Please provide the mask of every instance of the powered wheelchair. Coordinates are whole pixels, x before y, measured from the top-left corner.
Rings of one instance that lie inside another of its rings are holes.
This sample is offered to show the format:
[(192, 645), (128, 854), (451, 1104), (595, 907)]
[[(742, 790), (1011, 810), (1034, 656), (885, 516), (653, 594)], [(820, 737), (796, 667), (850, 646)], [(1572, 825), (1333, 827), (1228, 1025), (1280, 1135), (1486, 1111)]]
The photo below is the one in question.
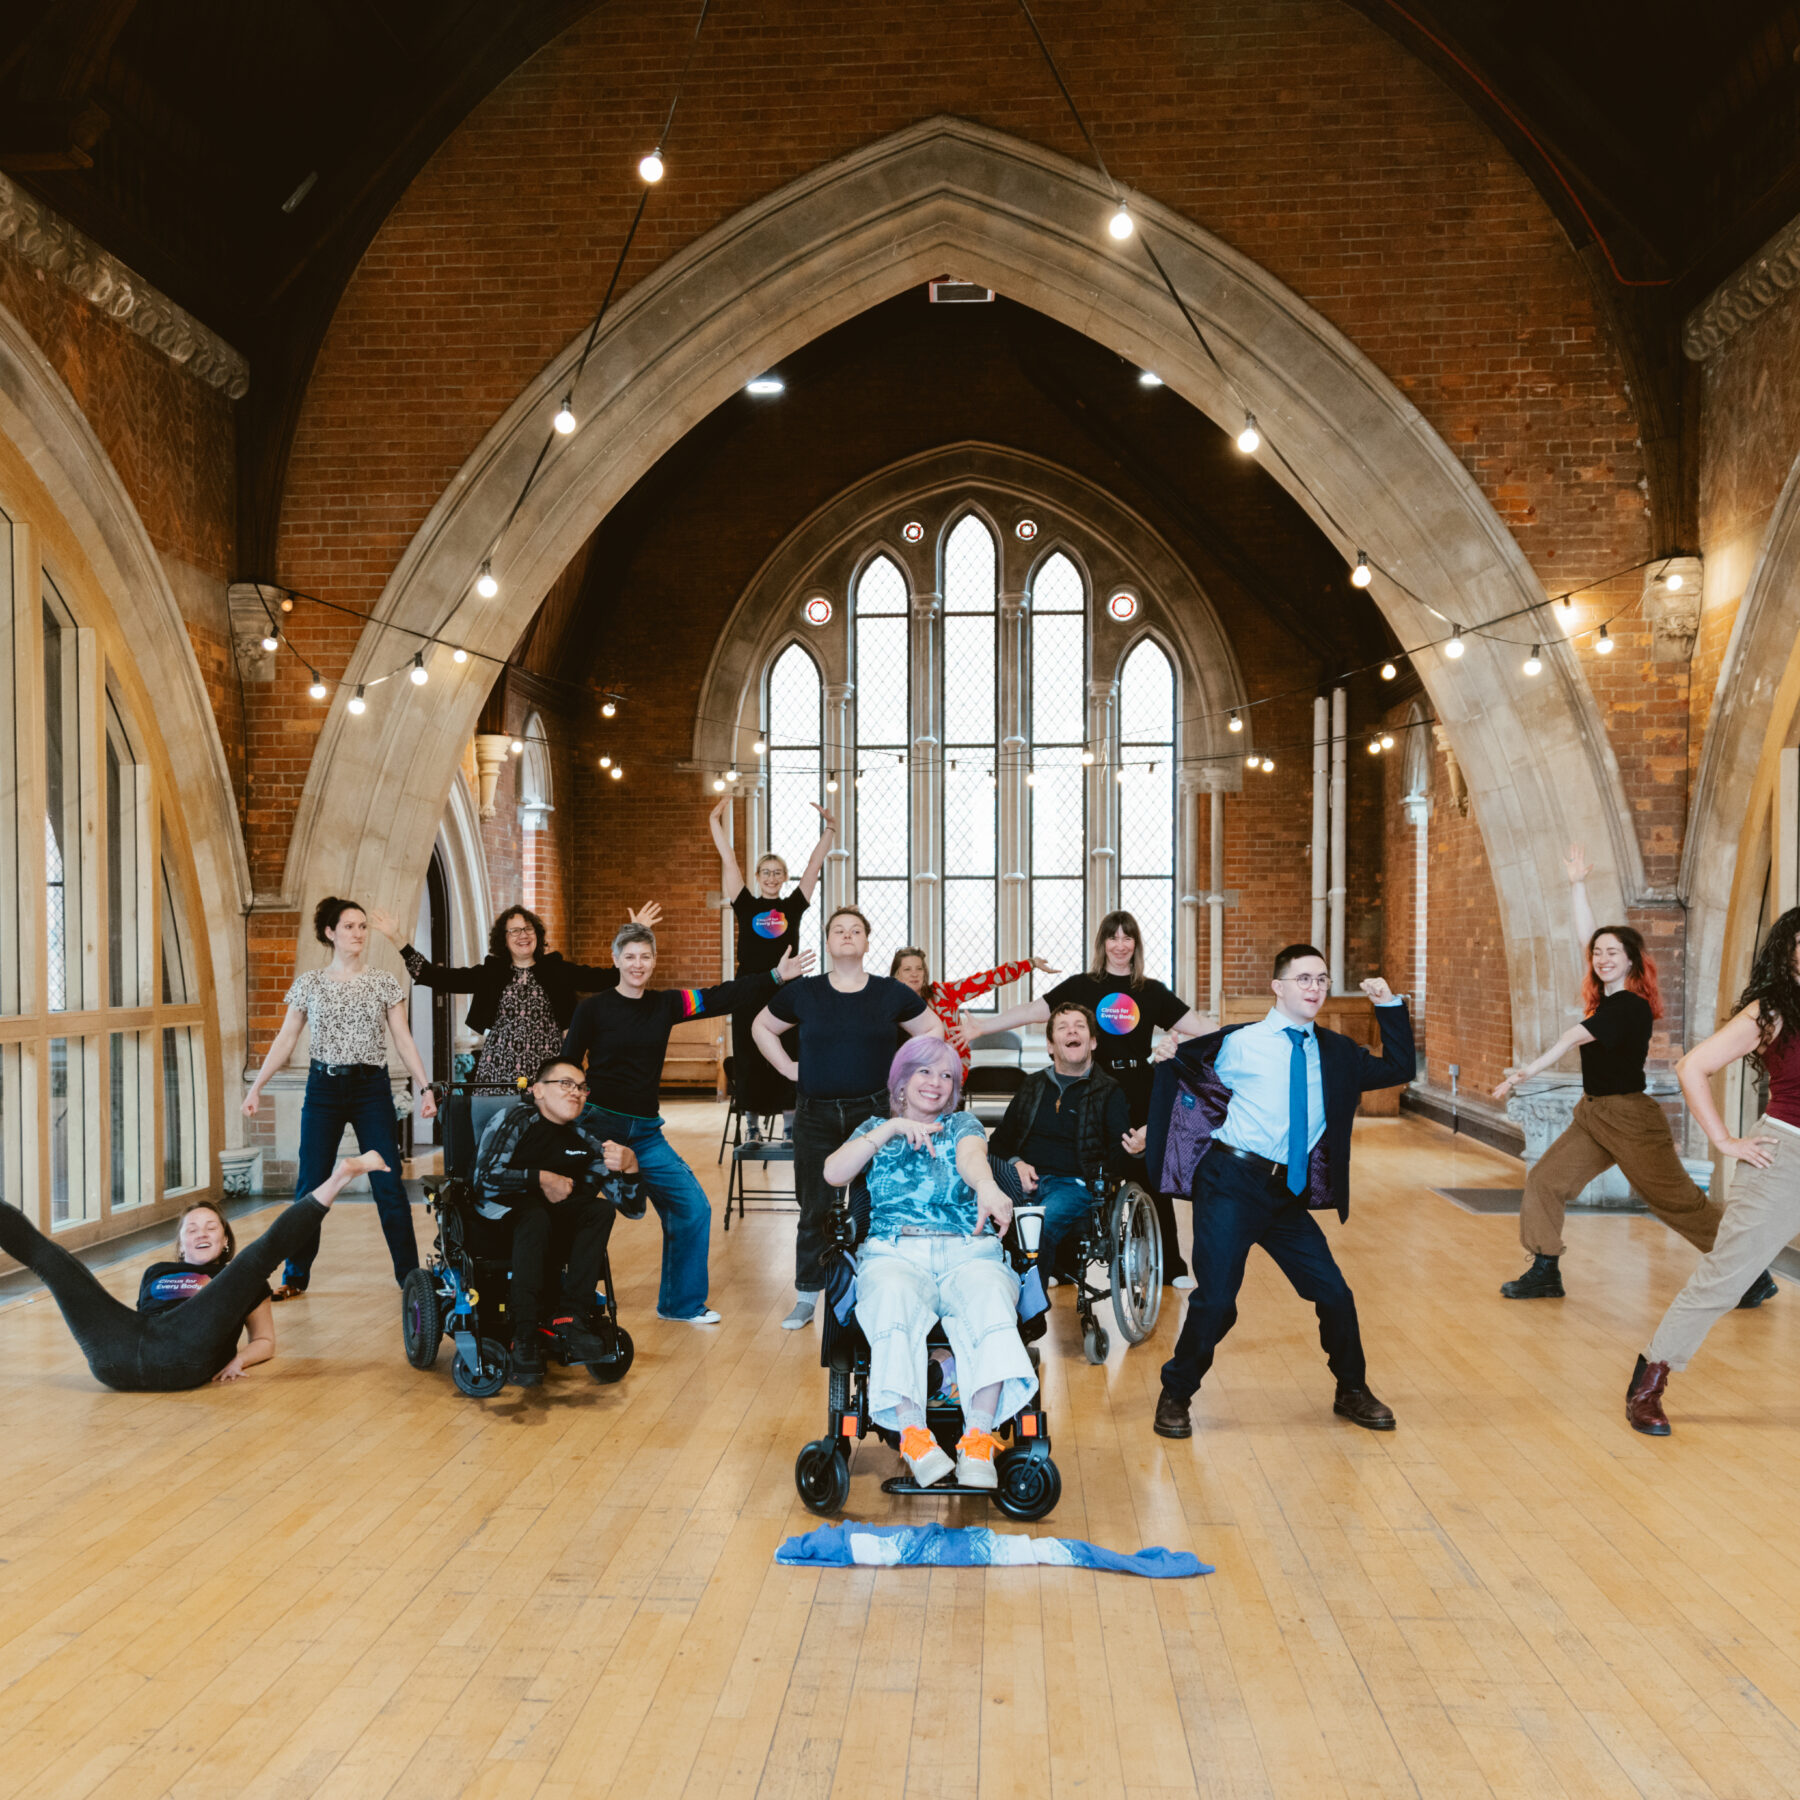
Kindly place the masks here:
[[(821, 1298), (823, 1313), (821, 1361), (828, 1373), (827, 1435), (804, 1445), (795, 1462), (795, 1487), (807, 1509), (825, 1516), (841, 1511), (848, 1497), (855, 1444), (872, 1433), (897, 1450), (898, 1435), (873, 1423), (869, 1408), (870, 1347), (851, 1307), (840, 1323), (837, 1312), (854, 1279), (854, 1247), (867, 1234), (870, 1202), (861, 1178), (843, 1195), (836, 1217), (835, 1251), (828, 1290)], [(882, 1481), (883, 1491), (890, 1494), (992, 1498), (1008, 1517), (1036, 1521), (1051, 1512), (1061, 1496), (1061, 1476), (1053, 1460), (1041, 1388), (1013, 1419), (995, 1424), (994, 1435), (1011, 1441), (996, 1459), (997, 1488), (989, 1490), (943, 1481), (926, 1488), (906, 1472)], [(1031, 1274), (1035, 1268), (1043, 1208), (1029, 1202), (1017, 1204), (1002, 1246), (1022, 1279), (1021, 1313), (1029, 1296), (1042, 1294)], [(959, 1402), (940, 1387), (926, 1398), (926, 1425), (951, 1456), (964, 1428)], [(1018, 1326), (1034, 1369), (1040, 1365), (1036, 1342), (1046, 1330), (1047, 1312), (1040, 1309)], [(941, 1322), (933, 1322), (926, 1353), (949, 1346)]]

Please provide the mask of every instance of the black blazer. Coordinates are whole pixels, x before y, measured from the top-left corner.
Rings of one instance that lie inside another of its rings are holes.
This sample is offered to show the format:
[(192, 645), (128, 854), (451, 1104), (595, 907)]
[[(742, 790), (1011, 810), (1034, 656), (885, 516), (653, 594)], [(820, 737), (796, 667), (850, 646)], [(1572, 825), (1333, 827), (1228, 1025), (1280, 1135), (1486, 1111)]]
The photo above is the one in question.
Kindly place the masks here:
[[(1349, 1197), (1348, 1175), (1352, 1127), (1362, 1092), (1406, 1084), (1415, 1077), (1416, 1058), (1409, 1014), (1404, 1002), (1374, 1008), (1383, 1043), (1380, 1057), (1348, 1036), (1316, 1026), (1325, 1101), (1325, 1131), (1309, 1157), (1307, 1204), (1314, 1209), (1336, 1209), (1341, 1219), (1347, 1217)], [(1149, 1170), (1160, 1191), (1194, 1196), (1200, 1163), (1227, 1111), (1231, 1093), (1212, 1067), (1225, 1037), (1239, 1025), (1185, 1042), (1173, 1057), (1158, 1066), (1153, 1088), (1146, 1153)]]
[[(493, 1025), (502, 993), (512, 980), (514, 967), (509, 955), (489, 955), (480, 966), (454, 967), (432, 964), (409, 943), (399, 952), (414, 982), (442, 991), (473, 994), (466, 1020), (469, 1030), (484, 1033)], [(532, 968), (549, 1001), (558, 1026), (567, 1033), (580, 995), (618, 986), (617, 968), (570, 963), (554, 951), (543, 953)]]

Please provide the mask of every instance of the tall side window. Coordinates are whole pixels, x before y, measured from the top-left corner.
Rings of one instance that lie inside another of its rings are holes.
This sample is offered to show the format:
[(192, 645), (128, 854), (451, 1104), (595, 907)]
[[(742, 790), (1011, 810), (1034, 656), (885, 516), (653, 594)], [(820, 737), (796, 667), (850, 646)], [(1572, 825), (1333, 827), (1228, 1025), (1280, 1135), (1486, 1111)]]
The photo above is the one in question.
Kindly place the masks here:
[(1029, 620), (1031, 752), (1030, 757), (1031, 949), (1065, 974), (1033, 973), (1033, 996), (1043, 993), (1086, 963), (1084, 860), (1086, 843), (1085, 791), (1086, 641), (1085, 584), (1072, 559), (1058, 551), (1043, 563), (1031, 586)]
[(22, 933), (25, 904), (23, 848), (20, 833), (23, 782), (29, 755), (23, 736), (26, 729), (25, 661), (20, 652), (20, 622), (16, 619), (13, 580), (14, 530), (12, 519), (0, 511), (0, 1016), (17, 1016), (27, 1005)]
[[(997, 558), (993, 534), (982, 520), (970, 513), (953, 526), (945, 542), (942, 681), (943, 757), (943, 973), (953, 979), (992, 967), (997, 960), (997, 850), (995, 769), (997, 748)], [(992, 993), (972, 1003), (971, 1011), (993, 1011), (997, 1001)]]
[[(161, 1190), (168, 1195), (201, 1185), (206, 1179), (205, 1123), (206, 1119), (205, 1063), (201, 1027), (190, 1023), (164, 1025), (161, 1031), (162, 1126)], [(159, 865), (160, 895), (161, 997), (166, 1006), (192, 1005), (200, 999), (187, 908), (176, 875), (174, 853), (165, 828)]]
[[(766, 709), (767, 723), (769, 800), (769, 852), (782, 858), (795, 878), (804, 867), (819, 834), (819, 817), (811, 808), (823, 801), (822, 691), (819, 670), (811, 656), (798, 644), (790, 644), (777, 658), (770, 672)], [(746, 879), (754, 880), (752, 869), (745, 868)]]
[(92, 1003), (87, 992), (87, 868), (84, 863), (83, 788), (89, 774), (86, 686), (82, 679), (80, 632), (58, 589), (46, 573), (43, 591), (43, 676), (46, 928), (48, 950), (47, 999), (50, 1012), (81, 1011)]
[(1145, 639), (1128, 655), (1120, 682), (1120, 767), (1125, 775), (1120, 794), (1119, 890), (1121, 907), (1135, 914), (1142, 930), (1146, 973), (1165, 982), (1174, 982), (1175, 870), (1174, 672), (1166, 653), (1153, 640)]
[(894, 950), (910, 942), (911, 832), (909, 775), (911, 664), (908, 584), (900, 568), (884, 554), (870, 561), (856, 582), (852, 618), (856, 733), (855, 738), (857, 903), (871, 922), (869, 968), (884, 975)]

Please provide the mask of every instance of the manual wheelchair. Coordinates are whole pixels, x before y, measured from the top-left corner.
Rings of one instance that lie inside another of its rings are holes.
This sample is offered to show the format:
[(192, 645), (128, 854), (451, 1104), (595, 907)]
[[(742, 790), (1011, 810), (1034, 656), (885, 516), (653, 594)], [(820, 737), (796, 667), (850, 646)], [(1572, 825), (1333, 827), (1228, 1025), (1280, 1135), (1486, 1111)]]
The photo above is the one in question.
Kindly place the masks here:
[[(836, 1217), (836, 1253), (829, 1290), (820, 1298), (823, 1318), (821, 1361), (828, 1373), (827, 1435), (802, 1447), (795, 1464), (795, 1487), (807, 1509), (825, 1516), (841, 1511), (849, 1494), (854, 1444), (871, 1433), (897, 1450), (898, 1435), (873, 1423), (869, 1411), (870, 1347), (852, 1309), (840, 1324), (836, 1309), (854, 1274), (854, 1247), (868, 1233), (868, 1196), (860, 1178), (844, 1196)], [(1008, 1517), (1032, 1521), (1048, 1515), (1061, 1496), (1061, 1476), (1053, 1460), (1041, 1388), (1011, 1420), (995, 1424), (994, 1434), (1011, 1442), (996, 1460), (997, 1489), (973, 1488), (948, 1480), (926, 1487), (905, 1473), (883, 1480), (882, 1490), (889, 1494), (991, 1498)], [(1042, 1208), (1016, 1203), (1013, 1221), (1002, 1241), (1012, 1265), (1024, 1278), (1021, 1306), (1038, 1286), (1029, 1276), (1035, 1267)], [(940, 1390), (927, 1396), (926, 1425), (951, 1456), (964, 1427), (959, 1404)], [(1019, 1324), (1034, 1370), (1040, 1364), (1035, 1342), (1045, 1334), (1047, 1313), (1041, 1310)], [(926, 1351), (949, 1347), (941, 1322), (932, 1324)]]
[[(1153, 1334), (1160, 1314), (1163, 1286), (1163, 1248), (1159, 1221), (1151, 1196), (1134, 1180), (1108, 1177), (1102, 1199), (1090, 1208), (1070, 1258), (1084, 1353), (1089, 1364), (1105, 1363), (1110, 1349), (1110, 1336), (1097, 1317), (1097, 1305), (1110, 1297), (1118, 1330), (1130, 1345), (1140, 1344)], [(1092, 1276), (1095, 1265), (1105, 1271), (1099, 1283)]]

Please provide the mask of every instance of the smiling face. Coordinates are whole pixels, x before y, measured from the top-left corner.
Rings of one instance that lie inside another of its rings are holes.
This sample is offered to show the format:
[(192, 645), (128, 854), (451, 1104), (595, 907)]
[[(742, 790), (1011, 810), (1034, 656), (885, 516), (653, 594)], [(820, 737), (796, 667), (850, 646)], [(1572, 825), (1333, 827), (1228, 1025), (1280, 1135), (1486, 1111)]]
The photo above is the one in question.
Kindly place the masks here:
[(1136, 942), (1131, 933), (1121, 926), (1106, 939), (1104, 946), (1109, 972), (1115, 975), (1129, 975), (1136, 948)]
[(899, 959), (894, 971), (894, 978), (917, 993), (922, 993), (925, 985), (926, 967), (923, 958), (916, 956), (906, 956)]
[(787, 878), (787, 865), (778, 857), (765, 857), (756, 867), (755, 876), (759, 895), (766, 900), (778, 898), (783, 884)]
[(178, 1236), (178, 1253), (181, 1260), (193, 1266), (205, 1266), (217, 1260), (225, 1251), (227, 1242), (224, 1223), (219, 1214), (210, 1207), (197, 1207), (182, 1218)]
[(523, 915), (515, 914), (508, 919), (505, 931), (505, 939), (510, 956), (515, 966), (524, 966), (532, 963), (540, 947), (537, 930)]
[(623, 983), (641, 989), (647, 986), (656, 966), (657, 954), (653, 945), (639, 941), (627, 944), (618, 955), (617, 963)]
[(1066, 1010), (1058, 1013), (1051, 1022), (1049, 1030), (1049, 1045), (1054, 1066), (1061, 1074), (1081, 1074), (1091, 1065), (1096, 1041), (1085, 1016), (1077, 1010)]
[(1623, 984), (1632, 972), (1631, 958), (1623, 943), (1611, 933), (1601, 932), (1594, 940), (1591, 953), (1591, 962), (1594, 974), (1604, 987)]
[(348, 907), (340, 915), (336, 925), (325, 927), (325, 936), (339, 955), (351, 959), (361, 954), (366, 945), (368, 930), (367, 918), (360, 908)]
[(587, 1098), (588, 1088), (581, 1070), (573, 1064), (560, 1062), (547, 1070), (529, 1091), (540, 1115), (553, 1124), (569, 1124), (580, 1114)]
[(946, 1067), (927, 1066), (916, 1070), (908, 1079), (904, 1090), (905, 1102), (904, 1117), (928, 1122), (941, 1117), (951, 1104), (955, 1091), (954, 1078)]
[(1273, 979), (1272, 986), (1278, 1009), (1298, 1022), (1309, 1023), (1315, 1019), (1329, 994), (1330, 979), (1328, 966), (1322, 957), (1310, 955), (1297, 958), (1287, 966), (1282, 975)]

